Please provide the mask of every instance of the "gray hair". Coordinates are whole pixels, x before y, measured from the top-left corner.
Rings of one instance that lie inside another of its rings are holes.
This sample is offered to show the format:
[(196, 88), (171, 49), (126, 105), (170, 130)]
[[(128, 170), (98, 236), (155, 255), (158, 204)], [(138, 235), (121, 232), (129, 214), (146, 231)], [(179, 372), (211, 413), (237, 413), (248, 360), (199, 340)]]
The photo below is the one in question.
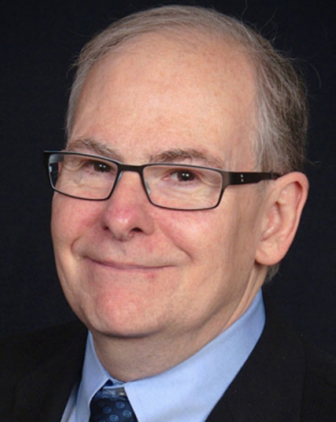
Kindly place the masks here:
[(102, 57), (123, 47), (126, 42), (142, 34), (167, 31), (177, 31), (185, 33), (192, 30), (209, 35), (219, 36), (224, 40), (233, 42), (242, 47), (244, 52), (251, 62), (255, 70), (257, 87), (257, 134), (254, 144), (256, 154), (257, 168), (263, 171), (275, 171), (283, 174), (288, 172), (302, 169), (305, 159), (306, 135), (308, 123), (307, 101), (304, 84), (289, 59), (278, 53), (269, 42), (248, 26), (234, 18), (223, 15), (213, 10), (191, 6), (165, 6), (133, 14), (114, 23), (91, 40), (83, 49), (76, 63), (77, 70), (70, 97), (67, 119), (67, 133), (71, 133), (73, 122), (81, 91), (91, 69)]

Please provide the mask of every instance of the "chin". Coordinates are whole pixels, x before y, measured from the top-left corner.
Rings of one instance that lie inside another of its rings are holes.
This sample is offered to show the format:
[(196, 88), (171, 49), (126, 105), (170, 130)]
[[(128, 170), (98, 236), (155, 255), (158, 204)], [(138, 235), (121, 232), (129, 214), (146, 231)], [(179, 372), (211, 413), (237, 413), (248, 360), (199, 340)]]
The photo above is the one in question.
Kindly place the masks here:
[(155, 319), (153, 313), (150, 312), (148, 306), (146, 312), (139, 302), (135, 302), (127, 301), (127, 303), (121, 303), (114, 299), (108, 300), (104, 298), (97, 301), (89, 307), (82, 307), (76, 314), (88, 328), (91, 332), (106, 336), (119, 338), (142, 337), (148, 335), (155, 330)]

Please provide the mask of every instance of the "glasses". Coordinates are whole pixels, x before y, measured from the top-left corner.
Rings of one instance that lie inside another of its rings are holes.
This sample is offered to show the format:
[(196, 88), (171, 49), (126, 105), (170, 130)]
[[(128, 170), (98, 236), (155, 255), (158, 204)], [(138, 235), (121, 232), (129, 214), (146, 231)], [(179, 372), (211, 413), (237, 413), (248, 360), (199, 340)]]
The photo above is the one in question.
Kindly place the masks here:
[(141, 179), (142, 185), (151, 204), (155, 206), (167, 209), (190, 211), (213, 209), (219, 205), (225, 189), (230, 185), (238, 185), (258, 183), (263, 180), (274, 180), (281, 176), (275, 173), (251, 172), (230, 172), (208, 167), (168, 163), (153, 163), (142, 165), (132, 165), (124, 164), (109, 158), (94, 155), (72, 152), (45, 151), (44, 156), (52, 189), (64, 195), (82, 200), (103, 201), (110, 198), (124, 171), (129, 171), (138, 173)]

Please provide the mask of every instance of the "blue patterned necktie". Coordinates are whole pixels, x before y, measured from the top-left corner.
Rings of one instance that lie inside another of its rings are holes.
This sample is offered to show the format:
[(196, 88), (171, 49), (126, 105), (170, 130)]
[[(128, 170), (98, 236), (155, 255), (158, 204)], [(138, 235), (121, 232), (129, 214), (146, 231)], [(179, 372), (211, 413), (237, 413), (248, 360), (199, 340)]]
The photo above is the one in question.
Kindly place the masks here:
[(102, 389), (97, 392), (91, 400), (90, 409), (91, 414), (89, 422), (138, 422), (129, 401), (123, 389), (119, 389), (115, 390), (111, 389)]

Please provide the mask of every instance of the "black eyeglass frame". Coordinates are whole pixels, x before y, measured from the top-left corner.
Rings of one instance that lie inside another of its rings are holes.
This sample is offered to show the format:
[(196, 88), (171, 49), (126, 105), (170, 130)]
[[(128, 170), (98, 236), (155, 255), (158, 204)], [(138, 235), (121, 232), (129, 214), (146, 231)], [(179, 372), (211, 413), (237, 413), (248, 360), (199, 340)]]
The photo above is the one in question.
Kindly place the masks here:
[[(225, 190), (228, 186), (233, 185), (254, 184), (264, 180), (275, 180), (282, 176), (274, 172), (232, 172), (210, 167), (193, 165), (185, 165), (177, 163), (168, 163), (162, 162), (154, 163), (150, 163), (142, 165), (134, 165), (124, 164), (116, 160), (106, 157), (97, 155), (82, 153), (67, 151), (59, 151), (47, 150), (43, 152), (43, 160), (47, 171), (50, 184), (53, 190), (63, 195), (77, 199), (91, 201), (106, 201), (111, 197), (118, 183), (123, 172), (128, 171), (135, 172), (139, 174), (143, 188), (150, 203), (155, 206), (160, 208), (181, 211), (197, 211), (214, 209), (219, 206)], [(216, 204), (210, 207), (193, 209), (176, 208), (159, 205), (153, 202), (147, 190), (143, 173), (144, 169), (153, 166), (161, 166), (174, 167), (179, 166), (194, 169), (201, 169), (214, 171), (220, 174), (222, 179), (222, 187)], [(59, 190), (54, 186), (49, 168), (50, 163), (49, 160), (53, 154), (62, 155), (70, 155), (81, 156), (111, 162), (117, 166), (117, 174), (113, 185), (110, 192), (106, 197), (98, 199), (90, 198), (85, 198), (65, 193)], [(228, 177), (229, 182), (225, 183)]]

